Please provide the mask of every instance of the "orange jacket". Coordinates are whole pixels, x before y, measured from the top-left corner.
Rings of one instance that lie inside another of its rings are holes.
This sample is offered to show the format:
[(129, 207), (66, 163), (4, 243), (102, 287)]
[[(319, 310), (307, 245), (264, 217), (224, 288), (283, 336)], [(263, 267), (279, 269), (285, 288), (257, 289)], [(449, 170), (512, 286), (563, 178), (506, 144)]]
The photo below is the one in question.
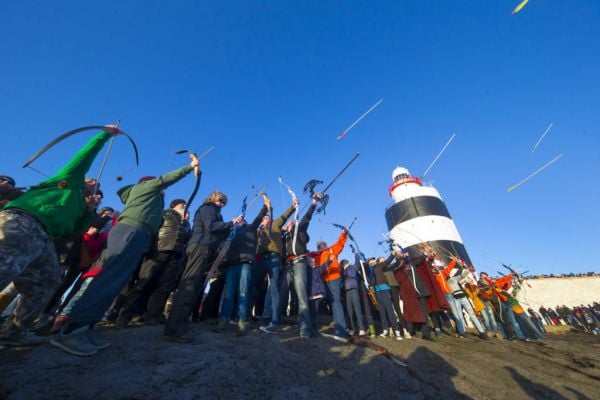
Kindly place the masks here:
[(444, 294), (451, 294), (452, 290), (448, 284), (447, 279), (450, 273), (456, 264), (456, 260), (452, 260), (443, 270), (435, 274), (436, 280), (439, 286)]
[(506, 291), (512, 286), (512, 273), (507, 275), (493, 280), (493, 292), (501, 301), (506, 302), (508, 299), (508, 294), (503, 292)]
[(335, 255), (333, 259), (327, 268), (326, 267), (321, 276), (324, 282), (332, 281), (337, 279), (341, 279), (341, 269), (337, 257), (342, 251), (347, 240), (347, 235), (344, 230), (336, 242), (330, 247), (320, 251), (310, 252), (307, 255), (315, 259), (315, 266), (320, 266), (326, 263), (329, 259), (331, 254)]

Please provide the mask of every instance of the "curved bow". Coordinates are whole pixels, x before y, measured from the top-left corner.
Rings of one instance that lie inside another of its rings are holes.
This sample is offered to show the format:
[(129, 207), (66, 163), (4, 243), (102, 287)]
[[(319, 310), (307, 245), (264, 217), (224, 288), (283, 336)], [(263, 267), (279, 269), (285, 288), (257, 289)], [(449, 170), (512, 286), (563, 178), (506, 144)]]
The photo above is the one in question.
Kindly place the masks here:
[[(296, 242), (298, 230), (299, 210), (299, 205), (297, 204), (295, 208), (294, 219), (295, 222), (294, 227), (294, 231), (292, 241), (292, 250), (295, 255), (297, 255), (296, 252)], [(292, 202), (296, 202), (298, 198), (290, 186), (283, 182), (281, 175), (279, 178), (280, 185), (281, 184), (287, 188), (288, 192), (292, 198)]]
[[(91, 130), (100, 130), (104, 131), (106, 128), (106, 126), (86, 126), (69, 131), (61, 135), (53, 140), (32, 156), (23, 166), (23, 169), (27, 167), (48, 150), (55, 145), (61, 141), (69, 137), (84, 131)], [(136, 161), (136, 165), (140, 166), (139, 165), (139, 158), (137, 146), (131, 136), (130, 136), (119, 128), (119, 134), (120, 134), (128, 138), (132, 145), (135, 153)]]
[[(201, 174), (199, 169), (199, 165), (194, 168), (195, 184), (193, 190), (188, 199), (184, 211), (185, 216), (191, 204), (195, 198), (200, 186)], [(212, 146), (201, 155), (198, 157), (195, 152), (187, 149), (180, 150), (175, 152), (175, 154), (183, 154), (188, 153), (191, 160), (199, 160), (201, 159), (213, 150), (214, 150), (214, 146)]]

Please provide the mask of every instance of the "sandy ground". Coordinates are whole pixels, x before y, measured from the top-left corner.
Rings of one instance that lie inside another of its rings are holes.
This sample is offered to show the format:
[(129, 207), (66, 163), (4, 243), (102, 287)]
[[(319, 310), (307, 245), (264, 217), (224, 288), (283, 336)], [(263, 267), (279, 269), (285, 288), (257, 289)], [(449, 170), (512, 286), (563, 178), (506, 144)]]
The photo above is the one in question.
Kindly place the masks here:
[(416, 338), (402, 341), (376, 338), (374, 342), (385, 347), (408, 366), (401, 367), (370, 349), (337, 342), (329, 338), (302, 339), (297, 337), (297, 331), (293, 326), (278, 334), (267, 334), (253, 328), (247, 336), (238, 337), (232, 329), (224, 333), (215, 333), (205, 324), (195, 324), (193, 328), (197, 336), (193, 344), (174, 344), (159, 340), (161, 327), (138, 327), (120, 331), (107, 329), (103, 333), (114, 345), (89, 358), (74, 357), (48, 344), (33, 348), (0, 348), (0, 399), (197, 399), (206, 397), (240, 399), (444, 399), (600, 399), (600, 337), (576, 333), (549, 335), (544, 343), (509, 342), (497, 339), (482, 340), (474, 337), (465, 339), (445, 337), (432, 343)]

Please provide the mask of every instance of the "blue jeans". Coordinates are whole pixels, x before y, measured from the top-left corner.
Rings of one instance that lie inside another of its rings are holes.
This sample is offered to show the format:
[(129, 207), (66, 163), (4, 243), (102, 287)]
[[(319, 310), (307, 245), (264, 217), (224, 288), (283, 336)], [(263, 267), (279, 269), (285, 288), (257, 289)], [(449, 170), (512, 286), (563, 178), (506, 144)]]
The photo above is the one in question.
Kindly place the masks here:
[(278, 253), (268, 252), (263, 254), (261, 260), (256, 266), (255, 282), (263, 280), (265, 274), (267, 274), (269, 278), (269, 283), (263, 311), (263, 319), (267, 320), (270, 319), (272, 325), (278, 325), (280, 321), (280, 293), (281, 257)]
[(497, 324), (495, 320), (492, 306), (490, 305), (488, 301), (482, 300), (485, 307), (481, 312), (484, 324), (487, 330), (493, 332), (499, 332)]
[(335, 326), (336, 336), (342, 337), (346, 337), (346, 326), (344, 313), (343, 308), (341, 301), (341, 291), (342, 279), (336, 279), (336, 280), (325, 282), (327, 297), (331, 305), (333, 312), (333, 317)]
[(108, 237), (106, 248), (95, 265), (102, 267), (101, 272), (94, 278), (84, 284), (73, 298), (67, 314), (68, 324), (75, 328), (81, 326), (93, 324), (99, 321), (122, 289), (129, 281), (138, 264), (149, 241), (149, 236), (144, 230), (120, 223), (112, 228)]
[(462, 310), (464, 309), (467, 313), (473, 324), (479, 333), (483, 333), (485, 331), (479, 320), (477, 318), (471, 305), (471, 304), (466, 296), (461, 298), (456, 298), (450, 294), (446, 294), (446, 297), (450, 305), (451, 309), (457, 323), (457, 329), (461, 335), (465, 333), (465, 328), (463, 320), (463, 315)]
[(356, 331), (356, 327), (355, 325), (354, 318), (355, 316), (358, 324), (359, 330), (365, 330), (360, 302), (359, 297), (359, 288), (353, 288), (351, 289), (346, 289), (346, 304), (350, 325), (352, 331)]
[(298, 317), (300, 330), (300, 334), (306, 336), (311, 336), (312, 333), (310, 313), (308, 303), (308, 288), (307, 284), (308, 278), (308, 271), (305, 259), (306, 258), (302, 257), (287, 262), (286, 267), (286, 273), (282, 280), (281, 291), (284, 296), (287, 296), (290, 282), (293, 282), (298, 301)]
[(526, 339), (520, 327), (517, 322), (513, 311), (510, 305), (506, 302), (502, 302), (502, 311), (504, 312), (505, 322), (507, 318), (517, 338), (517, 339), (521, 340)]
[(220, 311), (219, 316), (227, 319), (231, 318), (236, 297), (238, 301), (237, 320), (246, 321), (249, 298), (249, 290), (252, 280), (252, 265), (248, 263), (242, 263), (229, 266), (226, 273), (224, 295)]

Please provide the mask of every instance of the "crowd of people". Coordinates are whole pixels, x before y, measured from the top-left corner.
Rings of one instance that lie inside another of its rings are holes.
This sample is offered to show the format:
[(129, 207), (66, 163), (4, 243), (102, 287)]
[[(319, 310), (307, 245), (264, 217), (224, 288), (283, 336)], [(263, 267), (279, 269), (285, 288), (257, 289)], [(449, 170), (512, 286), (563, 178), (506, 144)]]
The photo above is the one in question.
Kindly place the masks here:
[(528, 279), (534, 279), (555, 278), (563, 278), (586, 277), (596, 277), (600, 276), (600, 274), (593, 272), (589, 272), (585, 273), (574, 273), (552, 274), (530, 275), (525, 276)]
[(161, 339), (178, 343), (190, 343), (194, 338), (189, 325), (197, 321), (210, 321), (216, 333), (234, 329), (240, 335), (247, 334), (250, 324), (258, 323), (261, 332), (276, 335), (290, 318), (297, 324), (299, 337), (308, 339), (320, 336), (319, 324), (326, 315), (332, 315), (335, 339), (345, 343), (349, 337), (386, 337), (402, 340), (418, 336), (427, 341), (446, 335), (461, 338), (467, 337), (467, 318), (481, 340), (494, 336), (510, 340), (544, 340), (544, 324), (565, 322), (598, 332), (598, 305), (568, 312), (564, 310), (526, 311), (517, 300), (524, 278), (515, 274), (493, 278), (454, 255), (445, 262), (429, 247), (423, 244), (417, 254), (410, 254), (397, 246), (391, 246), (389, 256), (367, 258), (353, 247), (354, 260), (339, 259), (350, 238), (345, 227), (332, 245), (320, 240), (311, 250), (308, 226), (324, 194), (315, 192), (305, 213), (300, 216), (296, 197), (280, 216), (274, 215), (270, 198), (262, 193), (263, 206), (252, 219), (243, 213), (226, 222), (220, 213), (229, 200), (223, 192), (211, 192), (190, 219), (185, 199), (173, 199), (165, 211), (165, 190), (199, 167), (198, 160), (160, 176), (147, 176), (117, 191), (124, 206), (121, 213), (110, 207), (99, 207), (103, 197), (98, 180), (85, 177), (91, 165), (106, 142), (121, 132), (117, 126), (108, 126), (85, 145), (54, 176), (27, 190), (18, 189), (12, 177), (0, 175), (0, 310), (17, 303), (0, 328), (0, 345), (31, 345), (44, 342), (44, 335), (52, 335), (50, 344), (79, 356), (90, 356), (111, 345), (97, 328), (102, 320), (120, 329), (139, 323), (163, 326)]
[(576, 330), (596, 335), (600, 334), (600, 303), (594, 301), (593, 304), (575, 306), (570, 308), (565, 305), (561, 306), (558, 305), (554, 308), (541, 306), (537, 312), (528, 307), (528, 313), (538, 326), (548, 325), (553, 326), (567, 325)]

